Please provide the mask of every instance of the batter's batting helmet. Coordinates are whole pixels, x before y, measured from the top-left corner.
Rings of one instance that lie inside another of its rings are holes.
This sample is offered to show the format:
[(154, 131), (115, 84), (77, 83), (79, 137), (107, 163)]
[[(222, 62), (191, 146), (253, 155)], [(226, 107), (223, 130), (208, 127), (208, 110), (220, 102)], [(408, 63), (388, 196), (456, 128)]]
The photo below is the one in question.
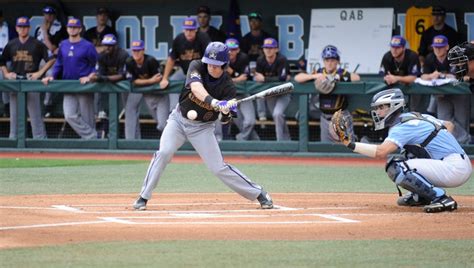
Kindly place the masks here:
[[(397, 88), (390, 89), (384, 90), (374, 95), (371, 102), (371, 106), (374, 110), (370, 111), (374, 122), (374, 126), (375, 130), (380, 130), (390, 126), (393, 124), (397, 116), (397, 115), (401, 113), (405, 104), (404, 94), (401, 90)], [(388, 112), (384, 117), (380, 117), (376, 112), (376, 108), (381, 105), (386, 105), (387, 103), (390, 107)]]
[(323, 50), (321, 55), (322, 59), (337, 59), (339, 62), (340, 58), (340, 54), (338, 50), (335, 46), (331, 45), (327, 45)]
[(229, 61), (229, 50), (227, 46), (221, 42), (211, 42), (206, 48), (202, 61), (203, 62), (207, 64), (222, 66), (228, 63)]
[(468, 42), (455, 46), (449, 50), (447, 58), (451, 67), (452, 67), (457, 79), (461, 82), (463, 78), (468, 72), (468, 63), (470, 60), (474, 60), (474, 44)]

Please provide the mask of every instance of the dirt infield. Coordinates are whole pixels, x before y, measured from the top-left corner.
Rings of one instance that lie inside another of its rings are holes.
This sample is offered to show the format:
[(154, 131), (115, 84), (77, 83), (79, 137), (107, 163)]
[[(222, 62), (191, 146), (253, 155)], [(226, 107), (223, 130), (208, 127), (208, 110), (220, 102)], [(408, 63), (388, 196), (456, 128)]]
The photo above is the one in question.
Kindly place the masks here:
[(250, 202), (232, 193), (210, 194), (185, 193), (181, 194), (160, 194), (150, 201), (148, 211), (135, 211), (130, 207), (136, 195), (126, 194), (115, 194), (0, 196), (0, 213), (2, 217), (0, 228), (0, 249), (96, 241), (193, 240), (335, 240), (365, 239), (473, 239), (474, 196), (456, 196), (460, 207), (457, 211), (434, 214), (423, 213), (420, 208), (405, 208), (395, 206), (395, 194), (333, 193), (277, 193), (272, 195), (278, 208), (271, 210), (262, 210), (257, 203)]

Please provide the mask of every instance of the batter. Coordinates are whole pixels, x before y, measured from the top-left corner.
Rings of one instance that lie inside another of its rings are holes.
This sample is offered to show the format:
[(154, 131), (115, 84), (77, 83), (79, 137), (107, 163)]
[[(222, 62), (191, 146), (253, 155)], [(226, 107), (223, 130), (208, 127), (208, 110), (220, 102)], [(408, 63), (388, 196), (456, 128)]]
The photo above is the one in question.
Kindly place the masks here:
[(229, 48), (221, 42), (212, 42), (206, 48), (204, 55), (201, 60), (195, 60), (191, 62), (187, 75), (185, 85), (180, 95), (179, 102), (169, 118), (160, 140), (160, 148), (154, 155), (145, 177), (140, 195), (133, 205), (136, 210), (144, 210), (166, 166), (170, 162), (173, 155), (186, 141), (190, 142), (210, 170), (225, 184), (234, 191), (249, 200), (258, 200), (262, 209), (273, 209), (273, 203), (269, 194), (260, 186), (250, 180), (236, 168), (224, 162), (218, 143), (214, 134), (215, 122), (221, 114), (221, 121), (229, 124), (232, 115), (236, 110), (237, 104), (234, 98), (236, 94), (236, 89), (232, 80), (225, 72), (229, 59)]

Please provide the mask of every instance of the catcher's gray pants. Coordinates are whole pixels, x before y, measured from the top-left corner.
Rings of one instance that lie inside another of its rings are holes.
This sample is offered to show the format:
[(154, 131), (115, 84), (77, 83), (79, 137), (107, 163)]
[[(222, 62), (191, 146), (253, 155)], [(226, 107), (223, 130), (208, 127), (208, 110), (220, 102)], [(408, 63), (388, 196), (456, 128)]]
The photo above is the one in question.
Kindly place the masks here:
[(175, 152), (188, 140), (198, 153), (210, 171), (231, 189), (245, 198), (251, 200), (255, 200), (262, 190), (262, 187), (251, 181), (235, 167), (224, 162), (219, 146), (214, 134), (215, 125), (214, 122), (200, 122), (187, 119), (182, 116), (178, 106), (171, 114), (161, 137), (159, 150), (155, 153), (147, 171), (140, 194), (144, 198), (148, 200), (152, 197), (152, 192), (156, 186), (166, 166), (171, 160)]
[(437, 109), (438, 119), (450, 121), (455, 125), (455, 127), (452, 134), (460, 144), (467, 144), (470, 142), (471, 138), (469, 131), (470, 129), (470, 95), (460, 95), (454, 94), (452, 95), (439, 95), (437, 98), (438, 104)]
[(125, 139), (141, 139), (141, 135), (139, 119), (140, 113), (140, 103), (143, 95), (140, 93), (125, 93), (121, 96), (124, 103), (125, 115)]
[(240, 131), (236, 136), (236, 140), (260, 140), (258, 135), (254, 128), (256, 122), (255, 113), (255, 109), (254, 105), (252, 101), (246, 101), (248, 102), (243, 102), (239, 105), (237, 113), (237, 117), (233, 119), (234, 122)]
[[(27, 99), (26, 101), (28, 114), (31, 122), (32, 135), (34, 139), (43, 139), (47, 138), (46, 131), (41, 112), (40, 93), (36, 92), (29, 92), (25, 94)], [(17, 113), (18, 109), (17, 102), (17, 93), (10, 92), (10, 129), (9, 138), (17, 138)]]
[(285, 115), (285, 111), (289, 104), (291, 100), (291, 95), (289, 94), (279, 96), (266, 98), (266, 102), (269, 109), (272, 113), (272, 117), (275, 123), (276, 138), (278, 142), (279, 141), (290, 140), (290, 136), (289, 129), (286, 123)]
[(79, 136), (83, 139), (97, 139), (97, 133), (95, 128), (94, 105), (94, 93), (80, 93), (78, 94), (64, 94), (63, 105), (64, 116), (66, 121)]
[(154, 120), (157, 121), (157, 129), (161, 132), (165, 128), (167, 120), (169, 115), (170, 105), (170, 100), (168, 94), (159, 94), (161, 95), (153, 94), (144, 94), (144, 99), (150, 113)]
[[(331, 125), (331, 121), (332, 115), (330, 114), (326, 114), (322, 113), (320, 117), (320, 134), (321, 142), (328, 142), (339, 143), (339, 138), (335, 132)], [(350, 127), (349, 126), (349, 131), (352, 137), (354, 138), (355, 136), (353, 126), (352, 116), (348, 110), (343, 110), (342, 113), (344, 118), (348, 120)]]

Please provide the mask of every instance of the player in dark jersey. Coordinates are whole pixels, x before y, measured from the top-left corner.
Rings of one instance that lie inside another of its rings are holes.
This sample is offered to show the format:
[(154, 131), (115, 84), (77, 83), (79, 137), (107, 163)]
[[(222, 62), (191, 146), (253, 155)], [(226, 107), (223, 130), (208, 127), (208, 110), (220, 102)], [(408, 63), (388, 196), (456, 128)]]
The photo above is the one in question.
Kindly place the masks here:
[[(11, 80), (20, 79), (37, 80), (41, 78), (46, 72), (53, 65), (55, 61), (54, 57), (48, 56), (48, 51), (45, 45), (32, 37), (29, 36), (30, 25), (28, 17), (21, 17), (16, 20), (16, 29), (18, 37), (8, 42), (3, 51), (0, 61), (0, 65), (5, 78)], [(27, 92), (27, 108), (31, 122), (32, 136), (36, 139), (43, 139), (47, 137), (46, 131), (41, 112), (40, 96), (40, 92)], [(17, 92), (10, 92), (10, 131), (9, 138), (17, 138)], [(43, 59), (46, 63), (40, 70), (39, 66)], [(12, 64), (7, 68), (8, 61)]]
[[(270, 82), (287, 81), (290, 79), (289, 70), (289, 66), (286, 57), (279, 53), (278, 42), (272, 38), (268, 38), (264, 40), (263, 46), (264, 56), (262, 56), (257, 59), (256, 72), (254, 77), (254, 81), (259, 82)], [(266, 113), (265, 103), (272, 113), (272, 117), (275, 123), (276, 137), (277, 141), (291, 140), (290, 136), (289, 129), (286, 123), (285, 115), (285, 111), (291, 100), (291, 94), (287, 94), (279, 96), (266, 98), (261, 102), (257, 101), (257, 111), (261, 117), (262, 110)]]
[[(159, 62), (152, 56), (145, 54), (145, 46), (142, 40), (132, 42), (132, 57), (128, 58), (126, 63), (127, 71), (130, 75), (134, 86), (147, 86), (157, 84), (161, 81), (162, 77), (160, 70)], [(145, 93), (143, 96), (148, 109), (153, 119), (158, 121), (157, 128), (161, 133), (165, 127), (169, 112), (169, 98), (168, 94), (161, 94)], [(134, 121), (139, 114), (139, 105), (142, 93), (131, 93), (128, 97), (125, 110), (126, 124), (126, 137), (130, 137), (134, 135), (135, 129)], [(130, 117), (130, 121), (126, 119)]]
[[(238, 39), (228, 38), (225, 43), (229, 49), (229, 65), (227, 69), (227, 72), (235, 83), (246, 81), (249, 75), (249, 60), (247, 55), (240, 51)], [(260, 139), (254, 128), (256, 121), (254, 103), (250, 101), (248, 102), (244, 102), (239, 105), (237, 113), (237, 117), (233, 120), (241, 132), (236, 135), (236, 140), (258, 140)], [(245, 97), (248, 95), (240, 95), (239, 98)]]
[[(414, 51), (405, 48), (406, 41), (402, 36), (396, 35), (391, 38), (390, 45), (391, 47), (389, 52), (385, 53), (382, 59), (379, 74), (384, 75), (384, 81), (391, 87), (398, 83), (409, 84), (413, 83), (420, 73), (420, 64), (418, 56)], [(422, 101), (422, 95), (410, 95), (410, 111), (420, 111), (424, 110), (420, 105)]]
[(101, 41), (102, 41), (105, 35), (110, 34), (117, 36), (117, 34), (115, 30), (107, 24), (109, 17), (109, 11), (105, 8), (98, 8), (96, 15), (97, 26), (90, 28), (85, 32), (84, 37), (87, 41), (91, 42), (95, 46), (98, 53), (100, 53), (105, 50), (105, 46), (101, 45)]
[(224, 32), (214, 27), (209, 24), (211, 19), (211, 12), (209, 7), (202, 5), (204, 6), (199, 6), (197, 10), (197, 18), (199, 25), (199, 32), (206, 33), (209, 37), (211, 41), (216, 41), (223, 42), (226, 40), (226, 36)]
[(138, 210), (144, 210), (166, 166), (170, 162), (173, 155), (186, 141), (190, 142), (213, 174), (234, 191), (249, 200), (258, 200), (263, 209), (273, 209), (272, 199), (262, 187), (251, 181), (235, 167), (225, 163), (217, 141), (214, 134), (215, 122), (221, 113), (224, 118), (229, 118), (230, 111), (236, 109), (236, 103), (233, 99), (236, 94), (236, 89), (230, 77), (224, 72), (229, 60), (228, 49), (222, 42), (212, 42), (207, 46), (202, 60), (192, 61), (187, 74), (185, 85), (180, 96), (179, 104), (173, 111), (163, 132), (160, 142), (159, 150), (155, 153), (147, 171), (139, 197), (132, 206)]
[[(452, 122), (455, 126), (452, 132), (453, 135), (460, 144), (468, 144), (471, 140), (469, 132), (469, 128), (470, 114), (465, 112), (469, 110), (470, 104), (470, 98), (467, 98), (466, 95), (458, 94), (452, 94), (446, 95), (435, 95), (432, 97), (436, 98), (437, 106), (437, 118), (446, 121)], [(449, 43), (447, 37), (443, 35), (438, 35), (433, 38), (432, 45), (433, 53), (428, 54), (423, 65), (421, 79), (426, 80), (434, 80), (448, 78), (455, 79), (454, 71), (452, 67), (450, 67), (447, 57), (449, 49)]]
[[(183, 22), (183, 33), (181, 33), (173, 40), (172, 47), (168, 56), (163, 74), (163, 78), (159, 85), (163, 89), (167, 88), (169, 83), (169, 79), (174, 80), (181, 80), (185, 79), (185, 74), (187, 73), (189, 65), (192, 60), (199, 59), (202, 57), (206, 47), (209, 44), (210, 40), (207, 34), (199, 32), (196, 19), (192, 18), (186, 18)], [(178, 94), (170, 94), (170, 105), (172, 109), (176, 106), (178, 99)], [(181, 67), (181, 70), (175, 72), (171, 78), (170, 75), (171, 73), (176, 63)]]
[[(42, 80), (45, 85), (54, 79), (75, 80), (79, 80), (81, 84), (89, 83), (96, 72), (95, 67), (97, 63), (98, 56), (94, 46), (89, 42), (81, 38), (82, 24), (80, 20), (76, 18), (69, 18), (67, 26), (67, 31), (70, 37), (60, 44), (56, 63), (53, 68), (52, 76), (47, 77)], [(69, 93), (64, 94), (63, 105), (64, 117), (67, 122), (78, 135), (83, 139), (97, 139), (97, 133), (95, 127), (93, 93)]]
[[(320, 116), (320, 140), (323, 142), (339, 142), (339, 138), (335, 133), (330, 125), (333, 114), (338, 110), (342, 110), (343, 116), (349, 120), (350, 124), (348, 131), (353, 135), (350, 136), (355, 137), (352, 125), (352, 119), (350, 111), (347, 110), (348, 102), (344, 95), (334, 94), (319, 94), (319, 98), (313, 100), (320, 102), (319, 103), (319, 107), (322, 113)], [(337, 81), (348, 82), (361, 80), (358, 74), (348, 72), (346, 69), (337, 66), (340, 64), (340, 51), (334, 46), (328, 45), (323, 48), (321, 55), (324, 67), (316, 70), (310, 74), (303, 72), (300, 73), (295, 76), (295, 81), (302, 83), (313, 80), (318, 80), (323, 81), (330, 75)], [(316, 105), (313, 102), (312, 105)]]

